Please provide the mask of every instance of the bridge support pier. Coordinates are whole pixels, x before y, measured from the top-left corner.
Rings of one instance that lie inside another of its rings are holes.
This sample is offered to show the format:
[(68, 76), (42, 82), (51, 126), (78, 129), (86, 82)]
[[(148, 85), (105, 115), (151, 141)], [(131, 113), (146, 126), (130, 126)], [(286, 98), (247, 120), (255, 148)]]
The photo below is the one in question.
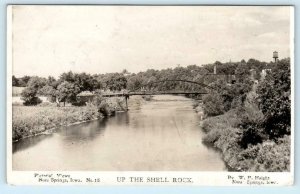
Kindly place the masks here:
[(127, 100), (129, 99), (129, 95), (125, 95), (125, 103), (126, 107), (125, 108), (126, 110), (124, 111), (128, 111), (129, 110), (128, 107), (128, 101)]

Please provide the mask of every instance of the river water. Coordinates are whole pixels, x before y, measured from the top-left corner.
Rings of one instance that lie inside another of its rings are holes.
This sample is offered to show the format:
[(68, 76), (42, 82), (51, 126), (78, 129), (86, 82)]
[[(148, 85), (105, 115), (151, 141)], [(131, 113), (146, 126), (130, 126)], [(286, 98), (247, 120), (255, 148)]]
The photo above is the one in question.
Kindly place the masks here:
[(118, 113), (113, 117), (103, 120), (93, 121), (72, 126), (59, 128), (56, 133), (49, 135), (43, 135), (25, 139), (13, 144), (13, 170), (66, 170), (117, 171), (190, 171), (225, 171), (226, 167), (221, 157), (220, 153), (206, 146), (202, 142), (203, 133), (199, 125), (200, 118), (192, 108), (193, 100), (180, 96), (167, 96), (154, 96), (151, 101), (147, 101), (143, 100), (139, 97), (131, 97), (129, 100), (129, 112)]

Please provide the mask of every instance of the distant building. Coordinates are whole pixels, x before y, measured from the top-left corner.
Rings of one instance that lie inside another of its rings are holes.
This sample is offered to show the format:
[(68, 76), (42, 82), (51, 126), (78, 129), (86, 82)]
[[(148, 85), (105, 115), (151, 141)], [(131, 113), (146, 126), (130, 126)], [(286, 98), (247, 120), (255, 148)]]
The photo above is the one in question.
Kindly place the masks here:
[(261, 72), (261, 79), (264, 79), (268, 73), (272, 71), (271, 69), (263, 69)]
[(79, 101), (82, 102), (90, 102), (94, 99), (95, 95), (95, 94), (89, 91), (84, 91), (80, 93), (76, 96)]

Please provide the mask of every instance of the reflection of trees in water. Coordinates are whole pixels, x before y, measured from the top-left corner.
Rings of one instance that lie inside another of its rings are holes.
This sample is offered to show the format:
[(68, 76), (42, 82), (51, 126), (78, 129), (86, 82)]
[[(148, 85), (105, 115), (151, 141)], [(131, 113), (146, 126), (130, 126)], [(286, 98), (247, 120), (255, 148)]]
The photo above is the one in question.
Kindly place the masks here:
[(103, 119), (95, 121), (88, 122), (72, 126), (64, 127), (60, 128), (58, 132), (62, 136), (67, 140), (69, 141), (84, 140), (92, 140), (103, 133), (105, 128), (106, 128), (108, 118), (104, 118)]
[[(80, 124), (71, 126), (57, 128), (55, 133), (58, 133), (66, 138), (66, 140), (72, 141), (85, 139), (86, 140), (91, 140), (102, 134), (106, 126), (108, 118), (104, 118), (104, 119), (99, 120)], [(12, 144), (12, 149), (13, 153), (23, 150), (36, 145), (42, 141), (48, 138), (53, 137), (53, 134), (48, 134), (46, 135), (40, 135), (24, 139), (19, 141)]]
[(116, 118), (109, 118), (115, 120), (115, 123), (118, 125), (128, 125), (129, 123), (129, 116), (128, 112), (121, 112), (123, 113), (119, 113), (114, 117)]
[(18, 141), (19, 142), (14, 142), (12, 145), (12, 151), (13, 153), (24, 150), (28, 148), (36, 145), (43, 140), (47, 139), (48, 138), (52, 137), (52, 134), (49, 134), (45, 135), (40, 135), (28, 138), (23, 139)]

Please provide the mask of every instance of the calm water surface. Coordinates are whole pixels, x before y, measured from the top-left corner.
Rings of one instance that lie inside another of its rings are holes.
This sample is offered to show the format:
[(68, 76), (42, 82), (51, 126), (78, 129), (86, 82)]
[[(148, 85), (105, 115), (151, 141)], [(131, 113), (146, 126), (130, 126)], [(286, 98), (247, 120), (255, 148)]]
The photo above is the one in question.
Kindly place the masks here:
[(138, 101), (132, 97), (129, 101), (129, 105), (130, 111), (126, 113), (118, 113), (113, 117), (99, 121), (94, 121), (77, 125), (59, 128), (57, 132), (50, 135), (46, 135), (25, 139), (13, 144), (13, 170), (96, 170), (103, 171), (108, 170), (112, 171), (143, 170), (148, 171), (155, 170), (186, 171), (190, 170), (201, 171), (226, 171), (225, 163), (222, 161), (220, 153), (202, 144), (202, 140), (203, 133), (199, 126), (199, 117), (192, 108), (193, 100), (180, 96), (154, 96), (153, 100), (149, 101)]

